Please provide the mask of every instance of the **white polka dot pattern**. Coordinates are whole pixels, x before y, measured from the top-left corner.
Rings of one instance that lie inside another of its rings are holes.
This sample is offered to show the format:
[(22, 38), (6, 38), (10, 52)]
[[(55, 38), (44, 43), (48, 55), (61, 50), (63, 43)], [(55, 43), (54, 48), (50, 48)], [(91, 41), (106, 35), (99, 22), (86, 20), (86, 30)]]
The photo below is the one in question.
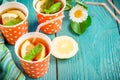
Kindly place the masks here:
[(11, 44), (15, 44), (16, 41), (19, 37), (25, 33), (27, 33), (27, 28), (23, 26), (22, 28), (18, 27), (19, 28), (16, 28), (20, 30), (14, 30), (14, 28), (7, 29), (2, 31), (3, 33), (3, 34), (9, 43), (10, 41)]
[(9, 31), (12, 31), (12, 29), (9, 29)]
[(41, 77), (42, 76), (46, 73), (47, 73), (48, 68), (49, 60), (50, 57), (49, 57), (44, 60), (45, 61), (34, 63), (28, 63), (24, 61), (20, 60), (20, 64), (21, 63), (24, 70), (25, 70), (26, 74), (28, 74), (28, 76), (35, 78)]
[(56, 21), (58, 22), (53, 22), (51, 23), (47, 26), (42, 27), (41, 30), (46, 33), (51, 34), (58, 32), (61, 28), (60, 20)]
[[(58, 32), (61, 28), (62, 24), (62, 19), (58, 19), (58, 20), (52, 22), (44, 26), (42, 26), (42, 28), (40, 30), (45, 33), (48, 34), (54, 34)], [(47, 15), (43, 15), (39, 13), (37, 13), (38, 20), (39, 24), (42, 23), (46, 22), (47, 21), (55, 18), (63, 15), (63, 14), (62, 10), (61, 12), (55, 15), (50, 15), (52, 16)]]
[(10, 28), (8, 27), (6, 28), (2, 27), (2, 32), (7, 42), (13, 45), (14, 45), (18, 38), (25, 33), (29, 32), (28, 31), (28, 25), (26, 24), (28, 24), (26, 20), (23, 24), (21, 24), (18, 26)]

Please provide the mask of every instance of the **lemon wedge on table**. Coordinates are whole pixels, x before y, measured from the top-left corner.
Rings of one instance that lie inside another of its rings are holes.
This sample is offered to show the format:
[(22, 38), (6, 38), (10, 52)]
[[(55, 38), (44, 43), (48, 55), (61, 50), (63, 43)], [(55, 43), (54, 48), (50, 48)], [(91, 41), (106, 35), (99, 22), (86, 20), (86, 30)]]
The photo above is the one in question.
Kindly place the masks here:
[(18, 10), (10, 10), (6, 12), (11, 13), (18, 15), (20, 19), (24, 20), (25, 18), (25, 14), (22, 12)]
[(1, 15), (2, 19), (2, 21), (3, 25), (14, 19), (18, 17), (18, 15), (11, 13), (5, 13)]
[(77, 52), (78, 50), (78, 45), (76, 41), (71, 37), (67, 36), (61, 36), (54, 38), (52, 42), (53, 46), (53, 50), (52, 55), (56, 57), (57, 58), (64, 59), (73, 57)]
[(46, 53), (46, 49), (44, 45), (40, 43), (39, 43), (42, 47), (42, 51), (41, 49), (40, 54), (39, 54), (35, 57), (35, 61), (36, 59), (37, 61), (43, 59), (45, 57)]
[(25, 54), (30, 54), (30, 49), (31, 51), (34, 47), (34, 46), (30, 41), (26, 40), (21, 47), (21, 57), (23, 58), (27, 55)]

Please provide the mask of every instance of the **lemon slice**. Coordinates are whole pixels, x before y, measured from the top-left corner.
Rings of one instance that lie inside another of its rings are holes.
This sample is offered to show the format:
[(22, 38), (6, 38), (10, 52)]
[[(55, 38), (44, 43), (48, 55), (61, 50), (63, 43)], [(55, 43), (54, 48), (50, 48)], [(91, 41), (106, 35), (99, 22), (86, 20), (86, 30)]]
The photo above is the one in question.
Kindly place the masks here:
[(11, 13), (18, 15), (20, 19), (24, 20), (25, 18), (25, 14), (22, 12), (18, 10), (10, 10), (6, 12)]
[(76, 41), (71, 37), (67, 36), (61, 36), (54, 38), (52, 42), (53, 46), (53, 50), (52, 55), (56, 57), (57, 58), (63, 59), (67, 58), (71, 58), (72, 57), (77, 53), (78, 49), (78, 45)]
[(25, 54), (29, 54), (30, 53), (30, 49), (31, 51), (34, 47), (34, 46), (30, 41), (26, 40), (21, 47), (21, 57), (23, 58), (27, 55)]
[(45, 1), (46, 0), (41, 0), (43, 1), (38, 1), (36, 4), (36, 10), (40, 12), (43, 12), (43, 8), (42, 8)]
[(18, 17), (18, 15), (11, 13), (5, 13), (1, 15), (2, 17), (2, 21), (3, 25), (14, 19)]
[(37, 61), (43, 59), (45, 57), (46, 53), (46, 49), (44, 45), (40, 43), (39, 43), (42, 47), (42, 51), (41, 49), (40, 54), (39, 54), (35, 57), (35, 61), (36, 59)]

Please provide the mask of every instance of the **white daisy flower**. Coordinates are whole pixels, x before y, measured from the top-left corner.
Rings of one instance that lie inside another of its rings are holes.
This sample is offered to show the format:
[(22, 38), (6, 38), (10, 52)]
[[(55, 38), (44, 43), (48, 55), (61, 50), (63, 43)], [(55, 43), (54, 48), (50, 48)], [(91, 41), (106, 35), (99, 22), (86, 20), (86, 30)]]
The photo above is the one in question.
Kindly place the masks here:
[(77, 5), (71, 9), (69, 15), (71, 20), (74, 22), (80, 23), (86, 20), (88, 16), (88, 12), (83, 6)]

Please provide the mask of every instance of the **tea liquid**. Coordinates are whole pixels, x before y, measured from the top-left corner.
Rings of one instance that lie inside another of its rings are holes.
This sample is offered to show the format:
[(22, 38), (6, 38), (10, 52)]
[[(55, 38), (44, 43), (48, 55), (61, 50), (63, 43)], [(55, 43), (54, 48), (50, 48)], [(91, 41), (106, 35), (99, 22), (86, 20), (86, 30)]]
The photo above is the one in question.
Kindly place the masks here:
[(22, 10), (15, 8), (11, 8), (7, 9), (0, 13), (0, 24), (2, 24), (2, 19), (1, 15), (8, 12), (8, 11), (13, 10), (17, 10), (21, 11), (26, 17), (26, 15)]
[(44, 45), (46, 49), (46, 54), (45, 52), (46, 56), (47, 56), (50, 50), (49, 47), (48, 43), (44, 40), (40, 38), (36, 38), (36, 39), (33, 44), (33, 38), (28, 38), (30, 39), (27, 39), (24, 41), (23, 41), (18, 50), (18, 53), (21, 58), (21, 47), (25, 41), (27, 40), (29, 40), (34, 46), (40, 43)]

